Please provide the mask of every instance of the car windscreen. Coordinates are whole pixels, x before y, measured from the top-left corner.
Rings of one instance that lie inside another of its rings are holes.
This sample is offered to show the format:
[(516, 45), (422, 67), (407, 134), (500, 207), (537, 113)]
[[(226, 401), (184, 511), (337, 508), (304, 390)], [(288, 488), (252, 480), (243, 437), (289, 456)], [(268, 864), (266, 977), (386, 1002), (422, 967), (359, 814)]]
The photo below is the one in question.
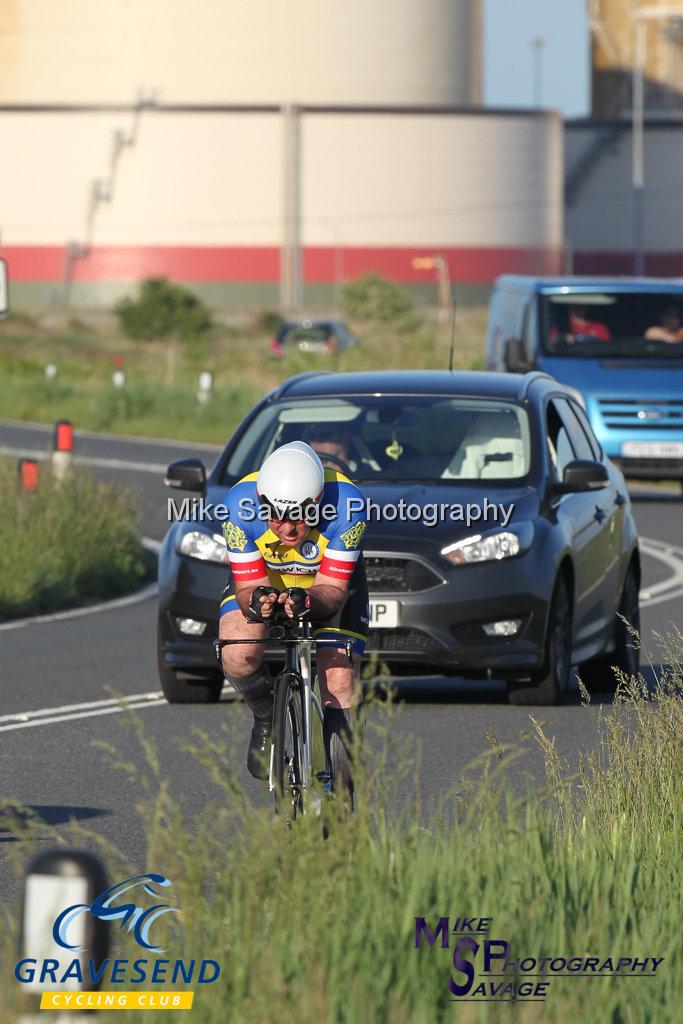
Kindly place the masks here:
[(323, 397), (300, 400), (284, 400), (267, 405), (255, 417), (237, 443), (226, 464), (223, 481), (224, 485), (255, 471), (275, 448), (295, 440), (303, 440), (316, 449), (326, 466), (340, 470), (355, 480), (410, 483), (469, 480), (506, 481), (525, 478), (530, 466), (530, 435), (527, 411), (514, 403), (487, 399), (432, 395), (428, 396), (401, 395), (397, 396)]
[(624, 292), (607, 290), (588, 293), (543, 294), (540, 299), (542, 336), (544, 351), (553, 356), (608, 359), (613, 358), (683, 358), (683, 293)]
[(297, 343), (302, 341), (313, 342), (325, 342), (331, 337), (332, 333), (331, 328), (326, 325), (316, 325), (311, 327), (297, 326), (292, 328), (281, 336), (281, 343)]

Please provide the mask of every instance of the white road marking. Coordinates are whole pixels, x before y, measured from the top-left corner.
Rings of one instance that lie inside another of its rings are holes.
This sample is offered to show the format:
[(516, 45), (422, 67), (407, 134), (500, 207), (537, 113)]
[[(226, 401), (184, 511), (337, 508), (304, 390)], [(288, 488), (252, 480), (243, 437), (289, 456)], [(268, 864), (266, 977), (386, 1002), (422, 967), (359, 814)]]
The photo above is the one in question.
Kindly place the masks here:
[[(147, 585), (140, 590), (132, 594), (79, 608), (14, 620), (0, 624), (0, 632), (21, 628), (34, 624), (40, 624), (77, 618), (83, 616), (112, 610), (136, 604), (147, 600), (158, 595), (158, 584), (154, 582)], [(144, 548), (158, 555), (162, 543), (151, 538), (142, 537), (141, 542)]]
[[(164, 463), (142, 462), (126, 459), (98, 457), (73, 454), (73, 463), (103, 468), (125, 470), (165, 475), (168, 464)], [(49, 460), (51, 453), (43, 450), (24, 449), (5, 446), (0, 446), (0, 456), (22, 459), (35, 459), (42, 462)]]
[(155, 706), (167, 703), (160, 691), (153, 693), (132, 695), (119, 698), (68, 705), (42, 709), (0, 717), (0, 732), (51, 724), (69, 721)]
[(120, 698), (112, 698), (36, 710), (19, 714), (9, 714), (0, 716), (0, 724), (13, 722), (19, 719), (24, 720), (74, 711), (89, 710), (105, 707), (118, 706), (121, 701), (134, 701), (157, 700), (164, 695), (160, 691), (123, 696)]
[(662, 562), (673, 571), (666, 579), (641, 590), (640, 594), (641, 606), (651, 606), (675, 599), (683, 593), (683, 549), (676, 546), (649, 538), (640, 537), (640, 546), (643, 553)]
[[(128, 435), (85, 430), (80, 428), (74, 432), (75, 437), (84, 437), (96, 439), (112, 440), (136, 444), (153, 446), (158, 445), (185, 449), (187, 448), (221, 452), (225, 446), (209, 443), (188, 441), (169, 438), (159, 438), (140, 435)], [(51, 439), (54, 431), (53, 426), (33, 421), (22, 421), (0, 420), (0, 427), (8, 427), (12, 429), (38, 430), (48, 434)]]
[[(133, 710), (137, 710), (166, 705), (167, 702), (160, 690), (143, 694), (128, 695), (122, 697), (47, 708), (5, 715), (0, 717), (0, 732), (81, 720), (90, 717), (96, 717)], [(223, 694), (236, 696), (234, 689), (227, 681), (224, 685)]]

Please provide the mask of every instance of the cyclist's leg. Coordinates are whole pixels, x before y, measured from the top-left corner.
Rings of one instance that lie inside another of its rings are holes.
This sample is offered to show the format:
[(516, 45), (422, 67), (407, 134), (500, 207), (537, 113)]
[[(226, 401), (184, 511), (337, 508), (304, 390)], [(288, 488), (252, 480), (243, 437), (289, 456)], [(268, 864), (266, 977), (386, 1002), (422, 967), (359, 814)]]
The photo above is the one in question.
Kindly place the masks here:
[(361, 561), (354, 572), (345, 604), (334, 619), (318, 625), (314, 630), (315, 639), (339, 639), (341, 643), (351, 640), (353, 647), (352, 664), (348, 659), (345, 649), (318, 645), (316, 652), (317, 669), (324, 711), (323, 732), (326, 752), (333, 775), (333, 788), (343, 788), (353, 795), (353, 782), (351, 767), (355, 738), (362, 730), (362, 690), (360, 680), (360, 664), (368, 633), (368, 594), (364, 567)]
[(238, 608), (234, 599), (228, 593), (222, 601), (219, 634), (220, 639), (254, 639), (254, 644), (242, 644), (224, 647), (222, 651), (223, 667), (226, 675), (236, 691), (241, 695), (252, 711), (254, 719), (247, 757), (247, 766), (250, 773), (258, 779), (268, 780), (268, 761), (271, 740), (273, 707), (273, 682), (267, 665), (263, 661), (263, 646), (257, 641), (265, 636), (266, 626), (259, 623), (249, 623)]
[(316, 651), (317, 671), (324, 711), (323, 724), (323, 738), (325, 750), (332, 775), (333, 791), (353, 793), (354, 786), (352, 772), (353, 755), (361, 722), (362, 693), (360, 685), (360, 654), (352, 654), (353, 664), (349, 663), (345, 650), (326, 646), (319, 646)]

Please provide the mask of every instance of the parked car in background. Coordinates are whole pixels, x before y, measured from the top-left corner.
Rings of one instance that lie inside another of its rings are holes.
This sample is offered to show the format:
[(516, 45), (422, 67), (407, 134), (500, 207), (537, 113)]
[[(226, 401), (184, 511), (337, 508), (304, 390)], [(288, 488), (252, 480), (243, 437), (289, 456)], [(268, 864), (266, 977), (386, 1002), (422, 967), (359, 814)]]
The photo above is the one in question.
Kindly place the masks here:
[[(212, 504), (223, 502), (231, 485), (260, 466), (273, 449), (296, 439), (320, 447), (322, 460), (354, 480), (382, 515), (370, 515), (364, 549), (371, 600), (369, 650), (396, 672), (430, 673), (507, 681), (512, 703), (559, 704), (568, 688), (571, 665), (578, 664), (585, 683), (602, 690), (615, 685), (611, 665), (636, 673), (639, 659), (622, 616), (637, 629), (640, 565), (636, 529), (622, 473), (605, 456), (572, 392), (545, 374), (456, 373), (444, 370), (335, 374), (310, 372), (288, 379), (256, 405), (227, 444), (208, 477), (200, 460), (186, 459), (168, 466), (166, 483), (176, 488), (201, 492)], [(173, 522), (160, 548), (158, 642), (160, 684), (169, 701), (217, 701), (223, 681), (216, 674), (212, 643), (217, 634), (219, 597), (230, 571), (221, 522), (205, 520)], [(481, 509), (488, 502), (509, 512), (470, 522), (448, 511), (457, 506)], [(394, 513), (402, 507), (441, 511), (428, 519)]]
[(270, 355), (276, 358), (284, 356), (287, 351), (297, 349), (302, 352), (311, 352), (328, 354), (345, 349), (358, 344), (359, 340), (343, 321), (334, 319), (305, 319), (297, 321), (286, 321), (280, 328), (276, 336), (271, 342)]
[(627, 477), (680, 479), (683, 487), (683, 281), (671, 279), (566, 277), (554, 278), (507, 275), (496, 279), (490, 305), (486, 358), (487, 369), (525, 372), (538, 367), (580, 394), (596, 436), (608, 456), (620, 465)]

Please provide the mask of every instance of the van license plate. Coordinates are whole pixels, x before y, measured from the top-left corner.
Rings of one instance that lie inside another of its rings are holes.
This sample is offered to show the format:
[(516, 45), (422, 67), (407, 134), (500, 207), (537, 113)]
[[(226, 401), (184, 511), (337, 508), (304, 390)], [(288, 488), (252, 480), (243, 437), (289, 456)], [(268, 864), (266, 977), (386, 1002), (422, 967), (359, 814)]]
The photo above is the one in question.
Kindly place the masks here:
[(396, 628), (398, 625), (398, 614), (399, 602), (394, 600), (370, 600), (370, 609), (369, 624), (370, 628)]
[(623, 442), (621, 449), (621, 453), (623, 457), (646, 458), (683, 458), (683, 442), (634, 442)]

